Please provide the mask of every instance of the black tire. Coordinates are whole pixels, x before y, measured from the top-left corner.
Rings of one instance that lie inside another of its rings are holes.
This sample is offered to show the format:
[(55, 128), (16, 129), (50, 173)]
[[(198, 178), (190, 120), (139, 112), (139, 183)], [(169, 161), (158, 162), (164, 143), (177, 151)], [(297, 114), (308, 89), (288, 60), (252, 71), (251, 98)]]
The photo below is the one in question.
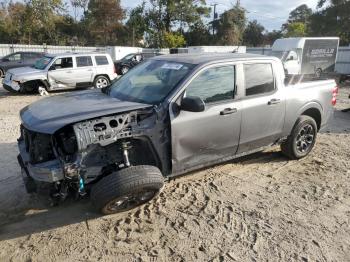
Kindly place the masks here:
[(110, 84), (110, 81), (108, 77), (104, 76), (97, 76), (94, 81), (93, 83), (93, 87), (99, 89), (106, 87)]
[(90, 197), (93, 204), (97, 209), (97, 210), (105, 215), (127, 211), (143, 204), (147, 202), (157, 195), (164, 183), (164, 179), (159, 169), (157, 167), (140, 165), (141, 166), (133, 166), (113, 173), (103, 178), (92, 187)]
[(124, 75), (131, 69), (127, 66), (122, 66), (121, 70), (119, 71), (121, 71), (121, 75)]
[[(292, 159), (300, 159), (307, 156), (312, 150), (316, 141), (317, 133), (317, 126), (316, 121), (312, 118), (308, 116), (302, 115), (298, 119), (292, 130), (291, 134), (290, 134), (285, 142), (281, 144), (281, 149), (283, 154)], [(310, 138), (312, 134), (312, 139)]]
[(322, 70), (323, 69), (319, 68), (315, 71), (315, 76), (317, 79), (321, 78), (322, 74)]
[(19, 92), (22, 94), (29, 94), (27, 93), (31, 94), (36, 93), (38, 92), (39, 84), (40, 86), (39, 82), (33, 81), (29, 81), (31, 82), (27, 82), (22, 84), (21, 85)]
[(4, 70), (1, 68), (0, 69), (0, 78), (4, 78), (5, 76)]

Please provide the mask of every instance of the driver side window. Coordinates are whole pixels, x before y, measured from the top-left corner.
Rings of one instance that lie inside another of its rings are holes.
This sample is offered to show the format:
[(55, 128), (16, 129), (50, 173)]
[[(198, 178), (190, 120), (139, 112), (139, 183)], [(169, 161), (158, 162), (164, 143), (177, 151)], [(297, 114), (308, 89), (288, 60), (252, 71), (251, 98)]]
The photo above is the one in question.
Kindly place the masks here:
[(69, 68), (73, 68), (73, 62), (72, 57), (66, 57), (64, 58), (59, 58), (55, 61), (53, 65), (55, 68), (56, 69), (62, 69)]
[(206, 103), (213, 103), (232, 99), (234, 98), (235, 78), (235, 66), (231, 65), (229, 66), (225, 66), (210, 68), (200, 73), (189, 85), (186, 90), (186, 97), (198, 97), (202, 99)]

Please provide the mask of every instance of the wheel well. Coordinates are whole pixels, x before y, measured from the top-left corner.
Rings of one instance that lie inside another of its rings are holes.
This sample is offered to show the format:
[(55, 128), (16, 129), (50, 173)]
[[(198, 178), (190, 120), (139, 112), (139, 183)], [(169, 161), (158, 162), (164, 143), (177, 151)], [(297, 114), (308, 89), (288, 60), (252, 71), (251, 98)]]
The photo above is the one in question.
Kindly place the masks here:
[(47, 89), (49, 86), (48, 82), (47, 81), (38, 79), (39, 80), (33, 80), (27, 81), (22, 84), (27, 85), (35, 87), (36, 86), (32, 86), (36, 84), (39, 86), (40, 85), (45, 85), (43, 86)]
[(321, 114), (319, 110), (315, 108), (312, 108), (308, 109), (301, 114), (304, 115), (305, 115), (310, 117), (314, 119), (317, 125), (318, 130), (320, 130), (321, 126)]
[(111, 81), (108, 75), (106, 74), (100, 74), (95, 76), (94, 81), (95, 81), (97, 77), (102, 76), (106, 77), (109, 81)]

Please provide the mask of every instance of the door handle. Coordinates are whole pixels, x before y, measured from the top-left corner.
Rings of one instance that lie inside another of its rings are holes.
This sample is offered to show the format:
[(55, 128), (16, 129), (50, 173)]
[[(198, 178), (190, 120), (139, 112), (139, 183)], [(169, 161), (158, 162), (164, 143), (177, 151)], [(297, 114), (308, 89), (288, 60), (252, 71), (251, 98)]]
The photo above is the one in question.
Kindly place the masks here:
[(281, 103), (281, 100), (279, 99), (271, 99), (268, 103), (268, 105), (275, 105)]
[(91, 69), (86, 70), (89, 72), (90, 72), (94, 71)]
[(224, 110), (220, 112), (220, 115), (227, 115), (236, 113), (238, 111), (237, 108), (228, 108), (224, 109)]
[(66, 71), (66, 73), (72, 73), (72, 71)]

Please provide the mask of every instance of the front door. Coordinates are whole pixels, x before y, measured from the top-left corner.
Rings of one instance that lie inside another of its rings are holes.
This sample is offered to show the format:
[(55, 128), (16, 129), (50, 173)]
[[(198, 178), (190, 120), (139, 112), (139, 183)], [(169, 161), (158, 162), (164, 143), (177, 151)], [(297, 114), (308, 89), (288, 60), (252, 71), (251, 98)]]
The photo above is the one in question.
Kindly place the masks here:
[(188, 169), (207, 165), (232, 157), (236, 152), (238, 147), (240, 131), (241, 117), (240, 103), (234, 100), (235, 80), (235, 65), (231, 64), (212, 66), (202, 70), (193, 78), (178, 98), (176, 98), (176, 103), (181, 104), (182, 97), (200, 97), (205, 103), (205, 112), (189, 112), (181, 110), (177, 112), (171, 112), (172, 152), (172, 159), (173, 173), (181, 173)]
[(57, 58), (53, 63), (50, 68), (48, 72), (48, 79), (53, 90), (54, 89), (60, 89), (75, 88), (75, 79), (73, 75), (73, 58), (71, 57), (64, 57), (60, 58)]

